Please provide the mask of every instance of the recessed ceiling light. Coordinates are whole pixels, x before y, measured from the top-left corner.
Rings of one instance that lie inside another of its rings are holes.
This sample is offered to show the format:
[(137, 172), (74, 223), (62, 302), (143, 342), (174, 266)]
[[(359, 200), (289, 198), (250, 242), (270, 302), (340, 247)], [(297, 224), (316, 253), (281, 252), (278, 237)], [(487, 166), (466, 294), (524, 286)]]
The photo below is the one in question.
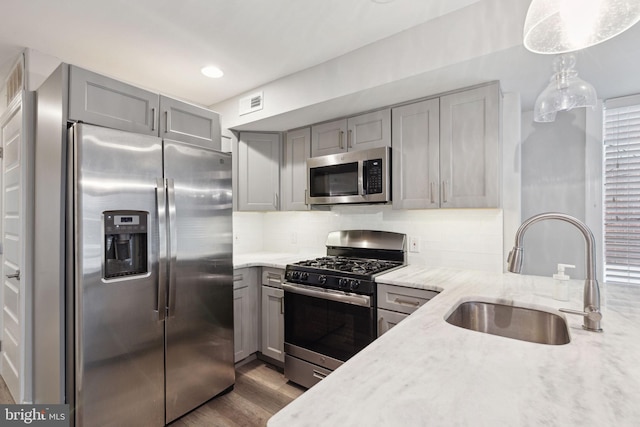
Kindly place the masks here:
[(391, 3), (396, 0), (370, 0), (374, 3), (383, 4), (387, 3)]
[(223, 76), (225, 74), (218, 67), (212, 66), (206, 66), (201, 69), (202, 74), (208, 77), (213, 78), (219, 78)]

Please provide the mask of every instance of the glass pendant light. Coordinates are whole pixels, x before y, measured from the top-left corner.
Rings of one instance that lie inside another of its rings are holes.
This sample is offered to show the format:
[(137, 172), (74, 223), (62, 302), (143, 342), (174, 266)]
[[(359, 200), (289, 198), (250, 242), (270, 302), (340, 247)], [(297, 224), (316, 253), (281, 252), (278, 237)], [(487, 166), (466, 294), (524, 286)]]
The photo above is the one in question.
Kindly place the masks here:
[(605, 41), (621, 33), (635, 24), (640, 20), (640, 1), (636, 0), (533, 0), (530, 5), (527, 14), (524, 27), (524, 46), (533, 53), (554, 54), (569, 52), (585, 48)]
[(555, 120), (557, 111), (567, 111), (574, 108), (585, 107), (595, 107), (597, 100), (596, 92), (593, 86), (582, 79), (578, 78), (578, 74), (575, 68), (576, 60), (574, 54), (564, 54), (555, 58), (553, 62), (554, 73), (550, 80), (549, 84), (536, 100), (534, 108), (534, 121), (539, 122), (551, 122)]

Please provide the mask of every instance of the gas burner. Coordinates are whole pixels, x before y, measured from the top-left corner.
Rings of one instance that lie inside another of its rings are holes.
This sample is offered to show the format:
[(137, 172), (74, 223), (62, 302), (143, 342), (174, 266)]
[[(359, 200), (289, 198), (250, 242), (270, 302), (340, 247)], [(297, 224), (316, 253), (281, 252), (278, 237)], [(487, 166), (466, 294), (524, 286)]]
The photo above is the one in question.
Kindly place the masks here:
[(295, 263), (294, 265), (306, 267), (311, 267), (320, 269), (333, 270), (343, 272), (348, 272), (356, 274), (371, 275), (402, 265), (401, 262), (388, 261), (372, 259), (356, 258), (340, 256), (328, 256), (304, 261)]

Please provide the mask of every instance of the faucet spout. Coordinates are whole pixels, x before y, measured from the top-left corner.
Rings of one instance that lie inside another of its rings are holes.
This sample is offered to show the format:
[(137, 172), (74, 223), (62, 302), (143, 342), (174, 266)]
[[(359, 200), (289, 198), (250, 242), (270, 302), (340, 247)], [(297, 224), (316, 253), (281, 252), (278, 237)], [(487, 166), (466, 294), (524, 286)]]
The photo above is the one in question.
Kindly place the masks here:
[(524, 234), (530, 226), (536, 223), (547, 220), (558, 220), (566, 222), (576, 227), (581, 233), (585, 239), (586, 273), (584, 291), (584, 312), (577, 312), (584, 316), (584, 320), (583, 327), (588, 330), (601, 332), (600, 319), (601, 319), (600, 308), (600, 297), (599, 286), (597, 281), (595, 255), (595, 240), (591, 231), (583, 222), (572, 216), (561, 213), (549, 212), (536, 215), (524, 221), (516, 232), (514, 248), (510, 251), (508, 259), (508, 271), (520, 274), (522, 268), (523, 242)]

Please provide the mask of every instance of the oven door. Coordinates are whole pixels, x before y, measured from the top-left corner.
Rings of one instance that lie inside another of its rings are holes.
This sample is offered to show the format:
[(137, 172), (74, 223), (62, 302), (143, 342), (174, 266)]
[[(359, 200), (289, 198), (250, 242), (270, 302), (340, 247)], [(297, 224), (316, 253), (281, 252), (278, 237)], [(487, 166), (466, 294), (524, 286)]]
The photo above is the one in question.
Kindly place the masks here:
[(353, 294), (285, 282), (283, 285), (285, 310), (285, 352), (332, 370), (341, 364), (361, 350), (376, 338), (376, 321), (373, 300), (370, 296)]

